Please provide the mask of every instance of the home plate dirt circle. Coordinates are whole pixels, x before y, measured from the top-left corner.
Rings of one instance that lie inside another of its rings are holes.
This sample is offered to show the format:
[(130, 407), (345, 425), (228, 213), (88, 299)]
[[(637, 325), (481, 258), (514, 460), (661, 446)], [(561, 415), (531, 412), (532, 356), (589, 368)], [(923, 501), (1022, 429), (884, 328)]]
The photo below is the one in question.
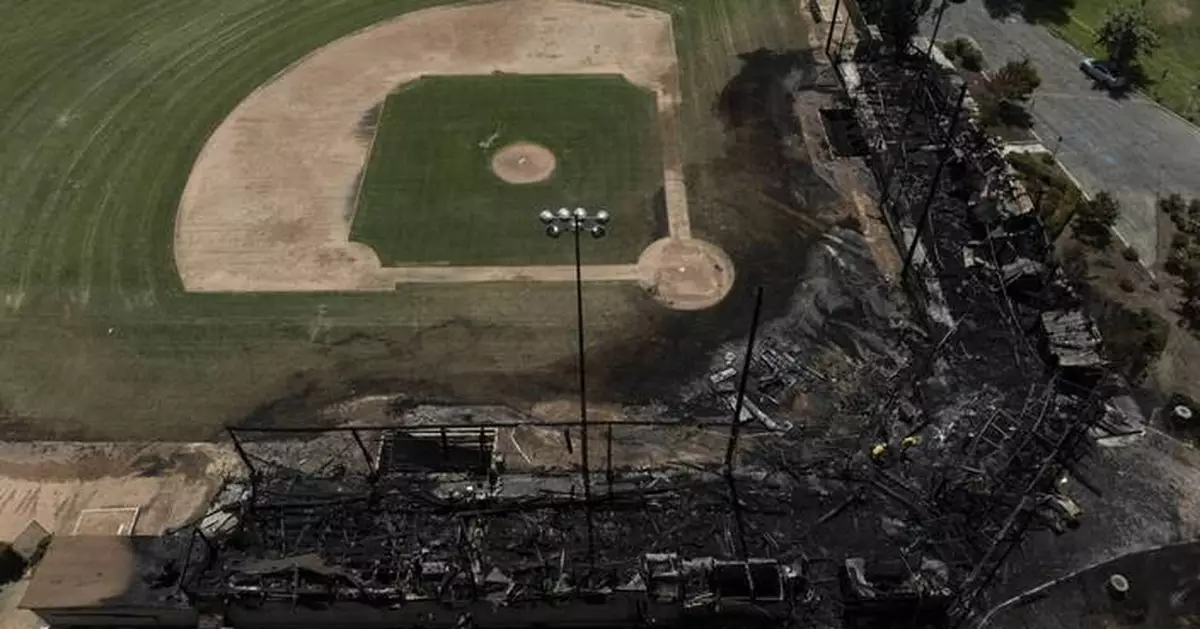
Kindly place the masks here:
[(728, 295), (734, 283), (735, 275), (732, 260), (718, 247), (705, 241), (694, 239), (664, 238), (653, 243), (642, 252), (637, 264), (639, 283), (659, 302), (673, 309), (689, 311), (706, 309), (719, 303)]
[(550, 178), (556, 168), (556, 158), (550, 150), (540, 145), (527, 142), (518, 142), (500, 149), (492, 158), (491, 167), (496, 176), (506, 182), (514, 184), (525, 184), (543, 181)]

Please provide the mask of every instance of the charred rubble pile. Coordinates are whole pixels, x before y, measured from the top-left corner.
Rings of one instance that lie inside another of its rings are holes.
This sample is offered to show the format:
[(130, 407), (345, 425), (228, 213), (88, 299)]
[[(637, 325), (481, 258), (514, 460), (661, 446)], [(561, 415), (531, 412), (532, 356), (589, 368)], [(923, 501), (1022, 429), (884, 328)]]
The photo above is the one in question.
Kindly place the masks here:
[[(228, 488), (211, 513), (195, 526), (184, 587), (198, 604), (216, 606), (236, 626), (255, 614), (333, 611), (345, 602), (388, 611), (387, 623), (421, 622), (436, 626), (519, 626), (541, 623), (592, 626), (611, 626), (723, 618), (722, 622), (787, 621), (808, 587), (791, 514), (796, 486), (792, 478), (739, 471), (736, 480), (701, 471), (624, 474), (592, 489), (597, 494), (590, 508), (581, 507), (576, 475), (536, 476), (497, 473), (413, 474), (406, 471), (361, 474), (353, 464), (328, 463), (314, 466), (312, 456), (296, 460), (308, 468), (299, 472), (292, 464), (266, 465), (260, 458), (249, 486)], [(729, 513), (731, 483), (737, 483), (740, 512), (735, 525)]]
[(745, 390), (739, 391), (746, 341), (732, 342), (716, 356), (706, 376), (684, 391), (686, 401), (733, 410), (743, 392), (739, 423), (760, 425), (777, 435), (758, 446), (746, 464), (797, 478), (806, 493), (794, 509), (811, 590), (803, 611), (813, 626), (864, 626), (900, 615), (908, 626), (944, 626), (964, 620), (985, 603), (989, 585), (1015, 567), (1007, 562), (1028, 531), (1045, 528), (1061, 534), (1079, 524), (1081, 512), (1072, 500), (1056, 491), (1059, 478), (1087, 453), (1089, 431), (1103, 428), (1104, 401), (1116, 386), (1107, 373), (1099, 333), (1053, 259), (1042, 222), (1032, 210), (1001, 153), (973, 120), (975, 107), (956, 75), (918, 55), (899, 60), (889, 52), (838, 66), (878, 186), (884, 217), (904, 261), (903, 280), (907, 309), (882, 280), (860, 235), (836, 229), (808, 255), (803, 279), (784, 316), (763, 325), (751, 353)]
[(870, 153), (867, 161), (879, 186), (881, 207), (898, 249), (905, 255), (904, 284), (917, 315), (922, 317), (930, 337), (875, 418), (873, 464), (863, 468), (884, 493), (908, 506), (914, 543), (932, 543), (950, 568), (956, 591), (950, 615), (965, 618), (1029, 529), (1044, 526), (1060, 532), (1077, 523), (1079, 512), (1070, 500), (1055, 493), (1056, 481), (1086, 452), (1088, 431), (1102, 426), (1104, 401), (1117, 385), (1106, 372), (1099, 333), (1055, 261), (1040, 218), (1021, 199), (1013, 174), (994, 142), (976, 124), (973, 105), (960, 78), (934, 59), (925, 58), (926, 43), (919, 43), (919, 53), (898, 60), (894, 54), (866, 55), (837, 67)]

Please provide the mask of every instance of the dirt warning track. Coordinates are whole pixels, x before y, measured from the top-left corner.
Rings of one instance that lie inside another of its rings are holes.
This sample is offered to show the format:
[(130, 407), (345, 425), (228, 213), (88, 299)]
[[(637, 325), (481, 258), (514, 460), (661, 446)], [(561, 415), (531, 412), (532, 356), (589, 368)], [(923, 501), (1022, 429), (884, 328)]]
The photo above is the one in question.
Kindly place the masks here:
[[(453, 266), (432, 273), (383, 267), (371, 248), (348, 240), (357, 186), (370, 149), (371, 137), (360, 129), (365, 116), (399, 85), (424, 75), (485, 74), (497, 72), (549, 74), (620, 74), (655, 94), (664, 129), (666, 202), (672, 238), (690, 237), (676, 117), (680, 96), (670, 17), (663, 13), (634, 7), (559, 0), (500, 0), (491, 3), (437, 8), (411, 13), (351, 35), (317, 50), (252, 93), (216, 129), (198, 157), (180, 203), (175, 232), (175, 258), (185, 288), (190, 291), (254, 292), (259, 291), (390, 290), (403, 281), (477, 281), (482, 274), (465, 266), (459, 279)], [(497, 280), (558, 279), (559, 271), (535, 272), (523, 267), (518, 273), (482, 273)], [(598, 277), (637, 278), (633, 268), (597, 272)]]

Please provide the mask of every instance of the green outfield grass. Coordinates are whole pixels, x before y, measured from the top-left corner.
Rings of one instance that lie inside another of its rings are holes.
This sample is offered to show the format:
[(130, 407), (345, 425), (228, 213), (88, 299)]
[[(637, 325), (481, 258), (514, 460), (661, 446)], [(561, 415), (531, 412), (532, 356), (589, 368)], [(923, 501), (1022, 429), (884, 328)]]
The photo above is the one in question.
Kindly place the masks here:
[[(1200, 77), (1200, 0), (1147, 0), (1146, 7), (1155, 23), (1161, 42), (1161, 47), (1142, 62), (1148, 84), (1144, 88), (1153, 98), (1194, 122), (1200, 121)], [(1118, 0), (1076, 0), (1069, 10), (1070, 20), (1047, 25), (1059, 35), (1075, 46), (1093, 55), (1103, 57), (1105, 52), (1095, 43), (1095, 32), (1103, 24), (1107, 9), (1116, 5)]]
[[(635, 263), (641, 250), (655, 239), (655, 199), (662, 186), (661, 142), (654, 96), (619, 76), (484, 75), (480, 76), (427, 77), (404, 86), (386, 100), (380, 116), (353, 223), (352, 239), (371, 246), (385, 264), (521, 265), (566, 264), (574, 259), (570, 247), (548, 244), (533, 209), (564, 203), (606, 208), (613, 217), (613, 228), (601, 247), (589, 247), (587, 263)], [(512, 185), (494, 175), (489, 164), (495, 151), (518, 140), (540, 144), (554, 152), (557, 162), (553, 176), (542, 183)]]
[[(568, 285), (476, 286), (411, 286), (387, 294), (197, 295), (182, 292), (171, 252), (175, 211), (192, 164), (212, 129), (254, 89), (315, 48), (379, 21), (446, 0), (8, 0), (0, 3), (0, 139), (0, 435), (54, 435), (99, 439), (197, 439), (215, 436), (224, 422), (270, 413), (306, 412), (313, 404), (351, 393), (397, 389), (396, 383), (421, 383), (427, 391), (484, 397), (525, 387), (569, 392), (574, 357), (573, 289)], [(714, 112), (717, 96), (742, 65), (737, 55), (760, 48), (780, 50), (805, 46), (805, 9), (796, 0), (638, 0), (673, 15), (682, 77), (684, 142), (693, 225), (700, 235), (717, 239), (705, 226), (737, 212), (744, 197), (699, 167), (722, 159), (728, 131)], [(661, 316), (634, 285), (594, 285), (586, 293), (594, 343), (618, 343)]]

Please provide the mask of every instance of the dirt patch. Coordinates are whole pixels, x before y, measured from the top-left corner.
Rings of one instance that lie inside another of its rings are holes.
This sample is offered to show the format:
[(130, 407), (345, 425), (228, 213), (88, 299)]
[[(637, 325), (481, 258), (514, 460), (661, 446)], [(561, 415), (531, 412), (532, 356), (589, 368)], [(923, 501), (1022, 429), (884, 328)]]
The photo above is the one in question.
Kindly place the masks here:
[(555, 155), (547, 148), (530, 142), (519, 142), (507, 146), (498, 151), (492, 158), (491, 167), (496, 176), (507, 183), (518, 184), (528, 184), (547, 180), (552, 176), (556, 166)]
[(1156, 3), (1158, 7), (1158, 12), (1161, 19), (1168, 24), (1176, 24), (1184, 22), (1191, 18), (1194, 13), (1185, 0), (1165, 0), (1164, 2)]
[(233, 474), (239, 469), (236, 455), (231, 450), (210, 444), (130, 444), (8, 443), (0, 446), (0, 540), (12, 540), (33, 519), (53, 533), (66, 534), (92, 532), (121, 530), (121, 534), (157, 535), (167, 528), (181, 524), (198, 515), (225, 476)]
[(729, 293), (733, 286), (735, 275), (732, 261), (719, 247), (697, 239), (665, 238), (653, 243), (643, 252), (638, 262), (639, 282), (657, 301), (673, 309), (689, 311), (707, 309), (721, 302)]
[[(372, 141), (363, 134), (364, 122), (392, 90), (423, 75), (515, 73), (558, 74), (619, 74), (654, 93), (662, 121), (676, 120), (681, 99), (669, 14), (627, 6), (610, 6), (563, 0), (516, 0), (421, 10), (375, 26), (317, 50), (246, 98), (213, 133), (197, 160), (182, 197), (176, 223), (174, 253), (184, 286), (188, 291), (230, 291), (391, 290), (402, 278), (385, 269), (371, 248), (349, 241), (353, 210), (349, 208)], [(678, 159), (663, 164), (669, 214), (686, 233), (686, 201)], [(678, 130), (664, 127), (663, 140), (669, 155), (678, 155)]]

